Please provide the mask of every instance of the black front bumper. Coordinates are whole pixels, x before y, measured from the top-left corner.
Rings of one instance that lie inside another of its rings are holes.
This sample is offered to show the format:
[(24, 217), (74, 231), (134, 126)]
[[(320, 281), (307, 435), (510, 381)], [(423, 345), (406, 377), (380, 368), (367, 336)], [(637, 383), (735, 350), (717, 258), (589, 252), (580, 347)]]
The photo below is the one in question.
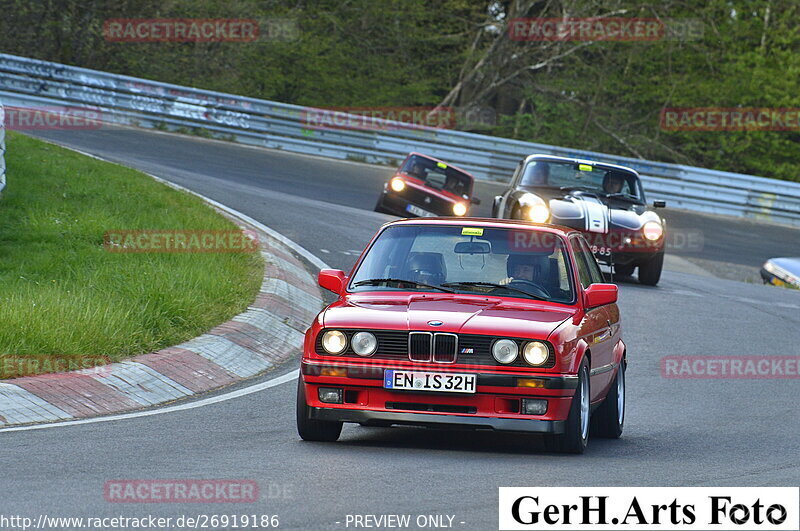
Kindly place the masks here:
[(460, 415), (413, 413), (366, 410), (357, 410), (334, 408), (322, 408), (310, 407), (309, 412), (309, 418), (316, 420), (348, 422), (352, 423), (384, 425), (404, 425), (430, 427), (446, 427), (470, 429), (534, 433), (557, 434), (564, 433), (564, 427), (565, 421), (557, 421), (479, 417)]
[(384, 192), (381, 196), (380, 205), (384, 210), (393, 214), (403, 217), (419, 217), (406, 209), (409, 204), (438, 216), (453, 216), (451, 203), (447, 209), (441, 205), (427, 204), (417, 204), (421, 202), (413, 201), (399, 194)]
[(630, 251), (612, 251), (611, 256), (594, 254), (595, 258), (601, 263), (608, 265), (616, 264), (626, 266), (626, 265), (639, 266), (653, 260), (659, 254), (664, 253), (664, 248), (645, 249)]

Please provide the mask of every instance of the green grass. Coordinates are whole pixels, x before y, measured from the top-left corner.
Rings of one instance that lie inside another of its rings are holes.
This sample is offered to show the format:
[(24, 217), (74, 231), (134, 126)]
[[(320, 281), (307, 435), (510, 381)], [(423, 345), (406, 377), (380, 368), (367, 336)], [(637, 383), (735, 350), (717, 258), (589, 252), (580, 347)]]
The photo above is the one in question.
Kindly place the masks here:
[[(110, 253), (103, 247), (105, 231), (150, 229), (231, 230), (237, 227), (192, 195), (171, 189), (134, 170), (87, 157), (10, 131), (7, 138), (7, 187), (0, 199), (0, 378), (18, 375), (20, 370), (7, 367), (14, 359), (55, 359), (79, 367), (89, 359), (116, 360), (174, 345), (199, 335), (245, 309), (258, 292), (263, 271), (260, 253), (203, 253), (181, 254), (147, 253)], [(42, 367), (60, 365), (52, 362)]]

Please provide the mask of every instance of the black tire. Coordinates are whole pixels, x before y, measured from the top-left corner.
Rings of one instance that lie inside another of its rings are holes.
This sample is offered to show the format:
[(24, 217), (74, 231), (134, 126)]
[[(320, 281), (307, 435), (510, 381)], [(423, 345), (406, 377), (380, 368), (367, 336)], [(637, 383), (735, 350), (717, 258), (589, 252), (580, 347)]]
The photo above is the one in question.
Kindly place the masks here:
[(565, 423), (565, 433), (550, 436), (548, 445), (552, 450), (563, 453), (583, 454), (588, 444), (590, 417), (590, 397), (589, 364), (585, 357), (581, 363), (578, 373), (578, 384), (570, 408), (568, 417)]
[(305, 394), (305, 387), (301, 377), (298, 381), (296, 412), (296, 420), (298, 433), (303, 440), (309, 441), (332, 442), (337, 441), (341, 433), (343, 422), (314, 420), (309, 418), (309, 407), (307, 404)]
[(639, 265), (638, 279), (640, 284), (654, 286), (658, 284), (663, 269), (664, 253), (660, 252), (647, 262), (643, 264)]
[(374, 211), (379, 213), (390, 214), (383, 206), (383, 195), (381, 195), (378, 200), (374, 208)]
[(631, 264), (621, 265), (623, 264), (614, 264), (614, 274), (622, 276), (630, 276), (634, 273), (635, 265)]
[(617, 439), (622, 435), (624, 423), (625, 409), (625, 373), (626, 365), (623, 361), (619, 367), (615, 378), (603, 403), (592, 413), (591, 422), (591, 435), (594, 437), (609, 438)]

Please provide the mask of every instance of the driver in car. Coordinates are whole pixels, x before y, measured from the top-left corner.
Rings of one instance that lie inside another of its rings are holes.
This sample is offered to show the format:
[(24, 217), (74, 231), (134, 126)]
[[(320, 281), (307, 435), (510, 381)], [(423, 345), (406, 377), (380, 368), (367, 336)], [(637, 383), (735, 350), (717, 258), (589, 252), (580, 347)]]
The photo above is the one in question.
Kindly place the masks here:
[(507, 272), (508, 276), (499, 283), (504, 285), (518, 280), (538, 283), (544, 279), (540, 279), (541, 274), (541, 264), (538, 263), (542, 257), (532, 255), (514, 254), (510, 254), (507, 259)]
[(417, 282), (434, 286), (442, 284), (446, 277), (446, 268), (442, 254), (433, 252), (412, 252), (409, 256), (406, 266), (406, 278), (412, 282)]
[(617, 173), (610, 172), (604, 177), (603, 184), (603, 189), (605, 193), (609, 194), (613, 194), (620, 193), (625, 183), (625, 179)]
[(426, 172), (424, 167), (419, 163), (415, 162), (412, 167), (408, 174), (422, 179), (426, 179)]
[(549, 177), (549, 163), (538, 161), (532, 167), (530, 166), (526, 169), (526, 173), (523, 180), (523, 185), (531, 186), (548, 185)]
[(464, 194), (463, 182), (455, 176), (449, 175), (446, 179), (443, 189), (452, 193), (456, 195), (460, 195)]

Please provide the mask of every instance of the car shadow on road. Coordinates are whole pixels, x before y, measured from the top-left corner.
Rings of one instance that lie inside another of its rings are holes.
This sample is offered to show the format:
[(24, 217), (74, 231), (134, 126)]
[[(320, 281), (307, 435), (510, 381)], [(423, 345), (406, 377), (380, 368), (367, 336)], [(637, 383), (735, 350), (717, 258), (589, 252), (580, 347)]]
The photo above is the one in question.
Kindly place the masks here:
[[(413, 427), (376, 428), (372, 427), (354, 427), (343, 432), (340, 440), (334, 445), (341, 448), (374, 448), (433, 451), (440, 450), (515, 455), (541, 454), (546, 455), (561, 455), (549, 448), (543, 436), (538, 434), (510, 433), (448, 429), (433, 429)], [(620, 455), (631, 457), (638, 453), (635, 443), (624, 438), (618, 440), (598, 439), (590, 438), (587, 454)]]

